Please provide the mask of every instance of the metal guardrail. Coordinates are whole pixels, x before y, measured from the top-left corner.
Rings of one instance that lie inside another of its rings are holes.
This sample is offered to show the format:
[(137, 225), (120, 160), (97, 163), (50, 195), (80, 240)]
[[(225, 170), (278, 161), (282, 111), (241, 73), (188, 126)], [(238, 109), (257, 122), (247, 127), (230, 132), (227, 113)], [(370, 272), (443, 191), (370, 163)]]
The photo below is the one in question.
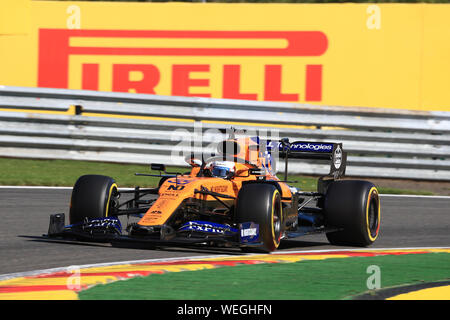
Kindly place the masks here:
[[(370, 108), (357, 108), (326, 106), (322, 107), (299, 104), (201, 98), (176, 97), (121, 93), (58, 89), (11, 87), (0, 86), (0, 156), (54, 159), (69, 159), (137, 163), (163, 162), (174, 165), (186, 165), (181, 154), (191, 144), (213, 153), (214, 143), (226, 137), (218, 130), (233, 127), (272, 138), (275, 131), (279, 137), (288, 137), (293, 140), (342, 142), (348, 154), (347, 176), (398, 178), (450, 181), (450, 112), (432, 112)], [(315, 174), (327, 174), (328, 166), (317, 162), (293, 160), (289, 166), (290, 173)]]

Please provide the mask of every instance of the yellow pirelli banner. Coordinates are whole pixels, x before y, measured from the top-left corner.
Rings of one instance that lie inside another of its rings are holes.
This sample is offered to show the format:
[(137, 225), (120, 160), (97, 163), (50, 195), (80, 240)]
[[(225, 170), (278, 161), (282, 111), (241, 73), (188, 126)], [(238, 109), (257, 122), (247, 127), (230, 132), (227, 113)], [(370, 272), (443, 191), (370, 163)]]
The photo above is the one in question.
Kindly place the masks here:
[(0, 0), (0, 85), (80, 89), (140, 93), (303, 103), (319, 105), (359, 106), (424, 110), (450, 110), (450, 5), (444, 4), (246, 4), (95, 2)]

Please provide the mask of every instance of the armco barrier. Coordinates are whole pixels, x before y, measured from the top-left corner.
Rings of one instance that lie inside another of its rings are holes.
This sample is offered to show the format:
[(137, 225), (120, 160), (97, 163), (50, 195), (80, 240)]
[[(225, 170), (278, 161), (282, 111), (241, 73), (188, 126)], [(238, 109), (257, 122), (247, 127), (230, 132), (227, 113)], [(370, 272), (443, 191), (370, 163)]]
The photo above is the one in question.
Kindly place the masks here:
[[(225, 136), (218, 130), (233, 127), (247, 130), (248, 134), (256, 132), (270, 138), (273, 134), (293, 140), (342, 142), (345, 150), (349, 152), (347, 176), (401, 178), (450, 181), (450, 112), (432, 112), (366, 108), (328, 107), (283, 103), (166, 96), (43, 88), (2, 87), (0, 89), (0, 156), (54, 159), (69, 159), (137, 163), (163, 162), (174, 165), (185, 165), (182, 152), (187, 150), (187, 144), (195, 145), (195, 151), (205, 150), (213, 153), (214, 144)], [(317, 162), (292, 160), (288, 168), (292, 173), (315, 174), (327, 174), (328, 166)]]

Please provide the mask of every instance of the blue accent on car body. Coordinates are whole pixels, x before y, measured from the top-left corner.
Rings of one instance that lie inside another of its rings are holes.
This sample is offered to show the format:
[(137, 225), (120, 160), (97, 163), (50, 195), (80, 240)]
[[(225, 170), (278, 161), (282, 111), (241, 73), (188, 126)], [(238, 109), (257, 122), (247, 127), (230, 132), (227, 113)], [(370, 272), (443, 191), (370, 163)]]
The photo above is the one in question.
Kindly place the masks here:
[(300, 213), (298, 215), (298, 219), (306, 221), (314, 225), (317, 221), (318, 217), (313, 215), (307, 215)]
[(181, 185), (189, 184), (192, 181), (187, 179), (181, 178), (173, 178), (171, 179), (165, 180), (169, 183)]
[(259, 242), (259, 224), (251, 222), (247, 222), (239, 224), (239, 235), (240, 243), (252, 243)]
[(305, 152), (303, 151), (312, 152), (320, 152), (331, 153), (333, 149), (333, 144), (319, 143), (303, 142), (299, 142), (295, 143), (295, 142), (290, 145), (290, 151), (293, 152)]
[(120, 221), (117, 217), (111, 216), (113, 217), (94, 218), (88, 219), (85, 221), (73, 224), (67, 225), (63, 228), (68, 229), (73, 229), (80, 228), (85, 231), (94, 230), (99, 230), (103, 229), (105, 230), (112, 229), (116, 230), (120, 234), (122, 231), (122, 226)]
[(280, 152), (284, 152), (288, 148), (290, 152), (311, 152), (332, 153), (334, 145), (331, 143), (304, 142), (294, 142), (289, 145), (289, 147), (284, 146), (281, 142), (277, 141), (267, 141), (267, 151), (274, 151), (276, 150)]
[(207, 221), (189, 221), (184, 224), (180, 227), (178, 231), (193, 231), (205, 233), (225, 235), (230, 235), (237, 234), (238, 230), (228, 225), (221, 224)]

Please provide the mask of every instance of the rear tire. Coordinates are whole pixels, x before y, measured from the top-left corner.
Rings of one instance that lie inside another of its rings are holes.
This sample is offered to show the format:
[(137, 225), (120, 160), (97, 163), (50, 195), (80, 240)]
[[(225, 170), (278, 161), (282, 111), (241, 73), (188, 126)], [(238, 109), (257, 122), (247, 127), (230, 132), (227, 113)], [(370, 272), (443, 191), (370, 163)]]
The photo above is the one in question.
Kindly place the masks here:
[(279, 191), (273, 184), (255, 183), (243, 185), (237, 197), (236, 210), (236, 223), (253, 222), (259, 224), (259, 240), (263, 244), (256, 247), (242, 247), (243, 252), (270, 252), (276, 250), (280, 243), (282, 232), (282, 215), (281, 196)]
[(380, 206), (380, 202), (377, 188), (371, 182), (359, 180), (343, 180), (341, 181), (335, 181), (330, 184), (325, 195), (324, 208), (326, 223), (329, 226), (337, 227), (343, 229), (340, 231), (328, 233), (326, 235), (330, 243), (334, 245), (369, 246), (378, 238), (381, 221)]
[(82, 222), (87, 218), (101, 218), (110, 216), (112, 206), (114, 199), (118, 193), (118, 189), (117, 185), (113, 179), (109, 177), (100, 175), (84, 175), (79, 178), (74, 185), (71, 198), (69, 218), (70, 224)]

